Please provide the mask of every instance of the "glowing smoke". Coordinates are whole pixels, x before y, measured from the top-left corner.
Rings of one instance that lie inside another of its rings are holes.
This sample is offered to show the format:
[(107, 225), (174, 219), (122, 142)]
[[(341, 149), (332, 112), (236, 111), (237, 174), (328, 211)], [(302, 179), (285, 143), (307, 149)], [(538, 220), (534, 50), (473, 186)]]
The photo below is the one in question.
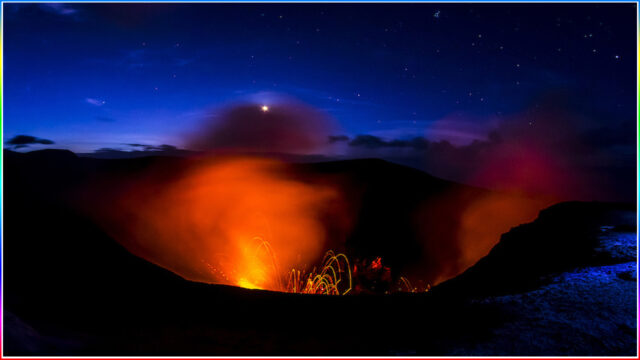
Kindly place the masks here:
[[(287, 166), (273, 160), (234, 157), (216, 161), (204, 161), (173, 178), (161, 180), (153, 172), (130, 185), (129, 189), (122, 192), (109, 213), (112, 234), (131, 251), (191, 280), (234, 285), (252, 288), (280, 290), (279, 277), (290, 268), (302, 268), (317, 261), (324, 251), (325, 231), (319, 219), (328, 202), (337, 195), (328, 188), (314, 187), (285, 178)], [(264, 252), (272, 252), (277, 258), (278, 269), (272, 264), (270, 255)], [(264, 247), (262, 241), (268, 241), (270, 249)]]

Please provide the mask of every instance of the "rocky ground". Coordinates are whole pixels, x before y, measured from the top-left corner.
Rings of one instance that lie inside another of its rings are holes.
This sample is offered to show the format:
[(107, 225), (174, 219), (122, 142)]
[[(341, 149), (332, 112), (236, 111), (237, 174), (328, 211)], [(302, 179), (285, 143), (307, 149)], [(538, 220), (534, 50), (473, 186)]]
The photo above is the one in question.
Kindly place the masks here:
[(499, 306), (509, 319), (492, 331), (491, 340), (465, 348), (455, 349), (450, 355), (470, 355), (487, 356), (506, 355), (557, 356), (561, 355), (582, 356), (621, 356), (634, 354), (637, 335), (637, 319), (635, 294), (637, 289), (636, 238), (634, 233), (607, 231), (601, 237), (601, 251), (611, 255), (620, 263), (610, 265), (590, 266), (580, 268), (550, 277), (548, 283), (534, 290), (518, 294), (490, 297), (476, 301), (482, 303)]
[[(504, 243), (495, 246), (499, 249), (508, 247), (511, 254), (529, 252), (536, 255), (555, 252), (565, 253), (565, 266), (558, 267), (552, 254), (535, 258), (538, 265), (535, 269), (523, 269), (512, 276), (498, 276), (495, 282), (486, 276), (493, 271), (492, 264), (483, 266), (474, 274), (474, 267), (461, 277), (470, 277), (454, 286), (461, 287), (472, 279), (478, 282), (477, 292), (483, 294), (470, 301), (499, 308), (504, 320), (492, 330), (489, 340), (469, 346), (465, 345), (452, 350), (450, 355), (464, 355), (493, 356), (497, 355), (566, 356), (627, 356), (636, 354), (637, 333), (637, 238), (635, 227), (635, 213), (610, 206), (592, 203), (564, 203), (546, 210), (537, 221), (524, 227), (539, 227), (526, 231), (554, 241), (534, 241), (532, 237), (506, 247)], [(554, 220), (565, 218), (565, 225), (581, 225), (581, 239), (571, 240), (572, 232), (563, 230)], [(517, 279), (518, 275), (527, 280), (524, 291), (504, 278)], [(484, 261), (502, 262), (495, 249)], [(513, 241), (507, 233), (502, 241)], [(545, 217), (552, 221), (540, 221)], [(568, 242), (574, 247), (565, 247)], [(483, 291), (483, 280), (487, 290)], [(494, 283), (503, 284), (495, 288)]]

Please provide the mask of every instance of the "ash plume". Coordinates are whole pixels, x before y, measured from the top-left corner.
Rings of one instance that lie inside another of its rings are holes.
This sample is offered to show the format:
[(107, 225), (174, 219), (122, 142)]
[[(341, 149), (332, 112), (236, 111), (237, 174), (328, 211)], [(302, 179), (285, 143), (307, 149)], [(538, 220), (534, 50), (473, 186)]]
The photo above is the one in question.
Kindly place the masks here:
[(306, 154), (321, 150), (333, 128), (332, 121), (328, 116), (312, 107), (294, 100), (287, 99), (276, 103), (267, 105), (255, 103), (239, 103), (208, 114), (199, 130), (190, 137), (187, 142), (189, 147), (195, 150), (231, 153), (281, 153)]

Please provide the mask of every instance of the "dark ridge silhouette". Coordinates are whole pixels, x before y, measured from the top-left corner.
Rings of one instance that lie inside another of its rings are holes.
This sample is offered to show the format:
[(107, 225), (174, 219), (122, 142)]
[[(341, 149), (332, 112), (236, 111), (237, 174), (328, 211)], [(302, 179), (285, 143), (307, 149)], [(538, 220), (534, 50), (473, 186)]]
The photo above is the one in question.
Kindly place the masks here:
[[(613, 229), (636, 233), (636, 204), (591, 202), (564, 202), (550, 207), (540, 212), (538, 218), (533, 222), (518, 226), (502, 236), (499, 243), (492, 249), (490, 253), (462, 274), (440, 285), (437, 291), (447, 291), (453, 289), (465, 296), (480, 296), (497, 295), (521, 292), (538, 287), (548, 281), (550, 275), (560, 273), (582, 267), (606, 265), (619, 263), (620, 259), (613, 257), (611, 253), (598, 250), (602, 231)], [(622, 260), (634, 262), (634, 256)]]

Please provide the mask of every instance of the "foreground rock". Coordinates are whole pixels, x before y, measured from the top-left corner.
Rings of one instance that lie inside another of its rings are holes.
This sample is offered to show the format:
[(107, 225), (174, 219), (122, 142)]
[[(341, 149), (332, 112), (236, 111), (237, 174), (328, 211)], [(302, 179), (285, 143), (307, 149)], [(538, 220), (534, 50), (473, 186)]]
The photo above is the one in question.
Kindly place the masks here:
[(468, 298), (470, 302), (500, 309), (501, 323), (490, 330), (491, 335), (488, 340), (451, 349), (450, 355), (513, 355), (632, 356), (636, 354), (637, 324), (637, 256), (636, 213), (633, 206), (612, 204), (575, 202), (559, 204), (543, 211), (534, 223), (522, 225), (505, 234), (489, 255), (458, 277), (442, 284), (435, 290), (445, 297), (456, 296)]

